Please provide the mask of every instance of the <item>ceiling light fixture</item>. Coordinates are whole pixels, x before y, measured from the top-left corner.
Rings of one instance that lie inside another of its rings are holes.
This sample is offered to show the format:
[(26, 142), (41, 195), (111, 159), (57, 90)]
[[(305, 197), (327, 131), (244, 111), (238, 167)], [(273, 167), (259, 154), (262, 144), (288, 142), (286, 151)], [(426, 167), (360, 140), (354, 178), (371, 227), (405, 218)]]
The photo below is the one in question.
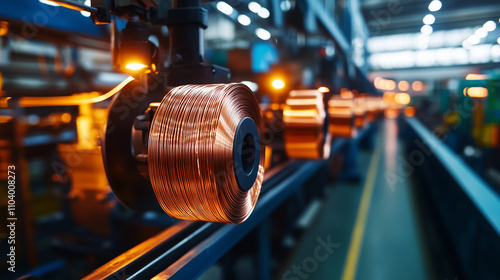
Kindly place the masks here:
[(437, 0), (433, 0), (429, 5), (428, 7), (429, 11), (433, 12), (437, 11), (441, 9), (442, 5), (441, 1)]
[(250, 25), (251, 23), (251, 19), (247, 16), (242, 14), (238, 16), (238, 22), (243, 25), (246, 26)]
[(489, 32), (494, 31), (496, 28), (496, 23), (494, 21), (490, 20), (486, 22), (483, 26), (484, 29)]
[(431, 14), (427, 14), (423, 19), (423, 23), (427, 25), (430, 25), (434, 23), (435, 21), (435, 17)]
[(272, 37), (271, 36), (270, 32), (265, 29), (261, 28), (257, 28), (255, 32), (258, 37), (263, 40), (268, 40)]
[(422, 25), (421, 32), (422, 34), (429, 35), (433, 32), (433, 30), (432, 26), (428, 25), (424, 25), (423, 27)]
[(234, 9), (228, 4), (225, 2), (222, 1), (218, 2), (216, 6), (218, 10), (227, 15), (231, 15), (233, 13)]
[(258, 13), (261, 8), (261, 5), (255, 2), (250, 2), (248, 5), (249, 10), (254, 13)]
[(475, 31), (475, 35), (479, 38), (485, 38), (487, 36), (488, 32), (483, 28), (480, 28)]
[(260, 17), (265, 19), (269, 17), (270, 15), (270, 14), (269, 10), (263, 7), (261, 7), (261, 8), (258, 12), (258, 14)]

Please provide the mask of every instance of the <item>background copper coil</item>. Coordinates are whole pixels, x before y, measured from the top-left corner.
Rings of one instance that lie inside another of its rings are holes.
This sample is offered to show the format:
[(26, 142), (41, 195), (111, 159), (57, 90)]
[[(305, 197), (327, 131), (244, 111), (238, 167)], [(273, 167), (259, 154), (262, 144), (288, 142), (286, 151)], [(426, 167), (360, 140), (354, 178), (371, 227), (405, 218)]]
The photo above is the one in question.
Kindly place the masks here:
[(376, 97), (368, 96), (366, 97), (365, 98), (366, 118), (368, 122), (372, 122), (376, 120), (378, 113), (378, 104), (377, 99)]
[(358, 128), (363, 128), (366, 124), (366, 115), (365, 98), (363, 97), (357, 97), (354, 99), (355, 107), (354, 105), (355, 121), (355, 126)]
[(283, 119), (285, 126), (284, 134), (285, 150), (288, 156), (292, 158), (315, 159), (324, 159), (329, 157), (330, 149), (330, 136), (328, 132), (328, 125), (323, 97), (322, 93), (316, 90), (294, 90), (289, 93), (283, 113)]
[(259, 195), (264, 173), (264, 149), (259, 140), (259, 133), (261, 126), (261, 117), (258, 103), (252, 92), (244, 84), (216, 84), (214, 85), (187, 85), (174, 88), (164, 97), (153, 118), (148, 145), (148, 165), (152, 186), (159, 203), (166, 213), (175, 218), (230, 223), (241, 223), (251, 214)]
[(344, 137), (351, 138), (356, 135), (355, 121), (354, 108), (354, 98), (343, 98), (339, 95), (335, 95), (330, 98), (328, 104), (329, 128), (330, 134), (334, 137)]

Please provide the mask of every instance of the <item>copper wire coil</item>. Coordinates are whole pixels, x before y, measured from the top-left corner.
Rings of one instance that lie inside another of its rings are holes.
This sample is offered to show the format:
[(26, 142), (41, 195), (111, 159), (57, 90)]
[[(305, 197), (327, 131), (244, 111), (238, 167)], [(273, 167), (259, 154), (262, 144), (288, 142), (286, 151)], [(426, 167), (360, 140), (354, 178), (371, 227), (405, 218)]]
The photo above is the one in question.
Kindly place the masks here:
[(343, 98), (337, 95), (333, 95), (330, 99), (328, 103), (329, 127), (330, 134), (334, 137), (343, 137), (350, 138), (355, 137), (357, 132), (355, 126), (354, 104), (354, 100), (351, 98)]
[(365, 98), (366, 116), (368, 122), (372, 122), (376, 120), (377, 117), (379, 112), (377, 98), (375, 97), (371, 97), (371, 96)]
[(241, 223), (250, 215), (258, 199), (264, 175), (264, 149), (259, 140), (259, 133), (261, 126), (261, 119), (258, 101), (250, 90), (242, 84), (216, 84), (214, 85), (187, 85), (174, 88), (164, 97), (153, 118), (148, 145), (148, 165), (151, 182), (158, 201), (165, 212), (170, 216), (181, 219), (231, 223)]
[(329, 157), (330, 151), (330, 136), (328, 132), (328, 126), (326, 118), (326, 113), (322, 94), (316, 90), (294, 90), (289, 93), (283, 113), (283, 119), (285, 126), (284, 134), (285, 150), (288, 156), (292, 158), (313, 159), (325, 159)]
[(358, 128), (363, 128), (366, 124), (366, 115), (365, 98), (363, 97), (358, 97), (354, 99), (355, 103), (354, 109), (355, 119), (355, 126)]

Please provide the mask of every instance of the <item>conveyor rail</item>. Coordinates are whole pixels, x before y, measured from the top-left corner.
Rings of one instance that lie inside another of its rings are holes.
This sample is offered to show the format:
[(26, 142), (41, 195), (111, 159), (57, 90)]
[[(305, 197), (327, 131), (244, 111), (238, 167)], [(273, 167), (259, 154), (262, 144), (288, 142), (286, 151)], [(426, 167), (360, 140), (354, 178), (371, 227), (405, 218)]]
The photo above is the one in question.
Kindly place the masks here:
[[(191, 279), (198, 276), (211, 266), (240, 240), (270, 214), (277, 207), (294, 192), (298, 189), (318, 171), (327, 164), (328, 160), (320, 161), (288, 161), (271, 169), (266, 172), (260, 197), (250, 217), (244, 223), (235, 225), (204, 222), (181, 221), (165, 230), (159, 234), (145, 241), (112, 260), (83, 279), (181, 279)], [(348, 140), (339, 138), (334, 140), (331, 147), (331, 154), (339, 153), (346, 145)], [(371, 130), (369, 126), (358, 132), (357, 139), (364, 137)]]

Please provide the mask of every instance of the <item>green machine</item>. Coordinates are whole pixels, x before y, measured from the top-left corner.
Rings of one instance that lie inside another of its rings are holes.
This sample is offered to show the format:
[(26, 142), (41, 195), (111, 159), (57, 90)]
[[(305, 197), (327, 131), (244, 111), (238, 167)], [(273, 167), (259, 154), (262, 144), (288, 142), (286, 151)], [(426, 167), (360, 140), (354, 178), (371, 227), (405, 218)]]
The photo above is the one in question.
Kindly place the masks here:
[[(476, 80), (463, 80), (459, 83), (457, 104), (455, 109), (454, 116), (459, 118), (457, 125), (459, 130), (467, 134), (472, 135), (478, 147), (487, 148), (499, 148), (500, 106), (500, 98), (499, 93), (500, 81), (500, 77), (492, 77), (492, 78)], [(447, 117), (454, 117), (451, 114)]]

